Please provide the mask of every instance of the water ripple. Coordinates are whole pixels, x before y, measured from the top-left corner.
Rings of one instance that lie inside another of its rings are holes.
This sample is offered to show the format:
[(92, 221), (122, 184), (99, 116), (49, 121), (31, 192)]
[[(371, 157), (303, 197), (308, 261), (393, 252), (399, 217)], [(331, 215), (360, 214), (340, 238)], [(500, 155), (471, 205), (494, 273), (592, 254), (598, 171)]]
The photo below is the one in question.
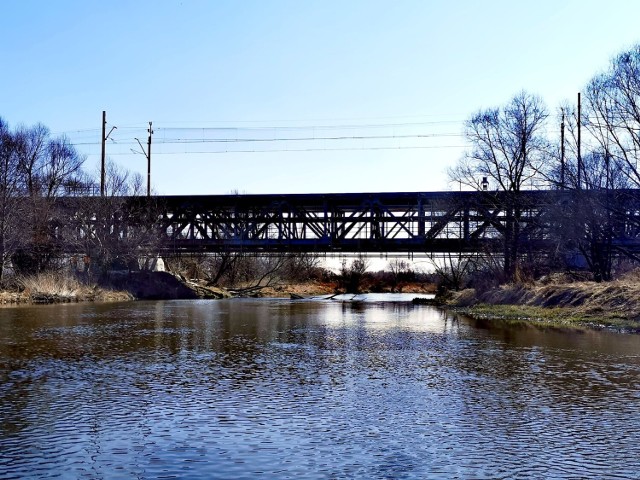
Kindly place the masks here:
[(430, 307), (403, 307), (395, 304), (351, 307), (320, 302), (298, 302), (234, 301), (142, 303), (93, 314), (84, 310), (76, 319), (29, 330), (14, 330), (0, 345), (0, 478), (318, 478), (634, 478), (640, 470), (640, 342), (634, 337), (597, 333), (577, 338), (564, 334), (523, 330), (486, 329), (446, 317)]

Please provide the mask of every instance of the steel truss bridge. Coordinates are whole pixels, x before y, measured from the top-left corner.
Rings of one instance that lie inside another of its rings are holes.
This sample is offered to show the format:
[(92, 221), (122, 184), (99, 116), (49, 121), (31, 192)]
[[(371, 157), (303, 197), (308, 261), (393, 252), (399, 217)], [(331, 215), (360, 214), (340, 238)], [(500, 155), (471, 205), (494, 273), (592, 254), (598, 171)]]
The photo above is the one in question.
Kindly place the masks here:
[[(563, 222), (563, 206), (576, 201), (577, 195), (585, 192), (556, 191), (527, 191), (516, 194), (504, 192), (431, 192), (397, 193), (308, 194), (195, 196), (159, 196), (150, 198), (158, 208), (158, 226), (163, 238), (161, 248), (165, 254), (238, 252), (255, 253), (290, 252), (335, 253), (344, 252), (395, 252), (435, 254), (449, 252), (481, 252), (503, 244), (513, 210), (506, 207), (516, 201), (518, 208), (518, 238), (527, 249), (543, 250), (551, 247), (551, 228), (553, 222)], [(626, 209), (616, 226), (616, 241), (627, 246), (637, 246), (640, 238), (640, 191), (626, 191), (633, 204)]]

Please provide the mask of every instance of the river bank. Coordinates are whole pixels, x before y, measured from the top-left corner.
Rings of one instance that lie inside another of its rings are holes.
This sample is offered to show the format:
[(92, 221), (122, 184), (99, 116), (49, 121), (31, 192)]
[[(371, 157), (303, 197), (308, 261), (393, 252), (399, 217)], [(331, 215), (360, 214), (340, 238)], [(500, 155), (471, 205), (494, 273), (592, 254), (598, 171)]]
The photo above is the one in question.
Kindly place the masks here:
[(605, 283), (599, 283), (588, 281), (574, 281), (562, 275), (529, 284), (508, 284), (495, 289), (481, 292), (471, 289), (453, 293), (442, 302), (447, 308), (474, 318), (513, 323), (526, 323), (544, 327), (563, 328), (582, 328), (611, 329), (634, 332), (640, 332), (640, 272), (634, 272), (618, 280)]
[(88, 302), (98, 302), (129, 301), (135, 298), (130, 292), (116, 289), (91, 282), (87, 282), (72, 276), (48, 272), (12, 281), (14, 282), (5, 283), (0, 291), (0, 305), (41, 304)]
[[(108, 278), (99, 281), (53, 273), (46, 273), (23, 279), (0, 291), (0, 305), (69, 303), (82, 302), (101, 302), (145, 300), (198, 299), (218, 299), (236, 296), (272, 298), (300, 298), (345, 293), (340, 288), (338, 282), (311, 280), (300, 282), (280, 282), (267, 286), (253, 287), (249, 285), (233, 290), (209, 286), (203, 281), (191, 280), (173, 273), (144, 271), (132, 272), (111, 272)], [(363, 286), (361, 293), (401, 293), (434, 294), (436, 290), (435, 284), (415, 282), (405, 282), (394, 286), (376, 284)]]
[[(451, 293), (445, 298), (437, 299), (445, 308), (477, 319), (506, 322), (512, 324), (529, 324), (547, 328), (596, 329), (612, 329), (640, 333), (640, 272), (634, 272), (619, 280), (606, 283), (575, 281), (563, 275), (557, 275), (534, 283), (505, 285), (495, 289), (481, 292), (471, 289)], [(90, 284), (51, 275), (44, 275), (30, 282), (23, 283), (20, 289), (0, 291), (0, 305), (147, 300), (192, 299), (214, 299), (242, 296), (277, 298), (301, 298), (342, 293), (337, 283), (315, 281), (284, 283), (240, 293), (214, 287), (166, 272), (142, 272), (115, 273), (106, 282)], [(435, 294), (435, 285), (426, 283), (406, 283), (401, 286), (401, 293)], [(363, 293), (398, 293), (399, 288), (381, 287), (363, 289)]]
[(87, 302), (99, 302), (130, 301), (135, 299), (129, 292), (109, 290), (109, 289), (86, 287), (88, 288), (67, 294), (52, 294), (40, 292), (22, 291), (0, 291), (0, 305), (40, 304)]
[(62, 274), (46, 273), (22, 279), (0, 292), (0, 305), (74, 303), (79, 302), (118, 302), (138, 300), (217, 298), (228, 297), (232, 295), (225, 290), (198, 284), (167, 272), (155, 272), (141, 271), (139, 272), (116, 272), (101, 281), (92, 281), (86, 278), (78, 278)]

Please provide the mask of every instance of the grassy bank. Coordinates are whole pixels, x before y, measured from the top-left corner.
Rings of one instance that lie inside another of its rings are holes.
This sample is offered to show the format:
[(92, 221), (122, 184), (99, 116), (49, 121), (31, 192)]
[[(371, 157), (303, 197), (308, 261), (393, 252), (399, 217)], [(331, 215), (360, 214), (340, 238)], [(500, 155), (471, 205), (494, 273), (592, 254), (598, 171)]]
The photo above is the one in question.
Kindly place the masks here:
[(526, 322), (543, 326), (582, 328), (608, 328), (627, 331), (640, 332), (640, 273), (634, 272), (619, 280), (607, 283), (585, 282), (573, 282), (562, 276), (531, 284), (510, 284), (484, 292), (477, 292), (471, 289), (455, 293), (447, 302), (447, 306), (459, 312), (477, 318), (502, 320), (508, 322)]
[(100, 302), (133, 300), (133, 296), (128, 292), (104, 288), (92, 283), (84, 283), (74, 276), (52, 272), (38, 274), (19, 278), (8, 288), (0, 292), (0, 304), (35, 304), (58, 303), (67, 303), (85, 301), (95, 301)]

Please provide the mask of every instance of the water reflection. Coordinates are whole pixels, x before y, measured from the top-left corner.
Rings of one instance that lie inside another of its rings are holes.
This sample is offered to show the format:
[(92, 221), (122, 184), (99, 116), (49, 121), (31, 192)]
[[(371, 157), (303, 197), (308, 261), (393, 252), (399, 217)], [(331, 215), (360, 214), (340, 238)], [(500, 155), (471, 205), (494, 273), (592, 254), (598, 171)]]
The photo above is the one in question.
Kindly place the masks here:
[(568, 333), (485, 324), (450, 316), (432, 307), (381, 301), (242, 300), (145, 302), (110, 305), (70, 305), (5, 309), (0, 311), (0, 477), (141, 478), (173, 477), (206, 478), (304, 477), (311, 478), (384, 478), (467, 477), (480, 478), (584, 477), (633, 478), (640, 469), (640, 384), (640, 336), (596, 332)]

